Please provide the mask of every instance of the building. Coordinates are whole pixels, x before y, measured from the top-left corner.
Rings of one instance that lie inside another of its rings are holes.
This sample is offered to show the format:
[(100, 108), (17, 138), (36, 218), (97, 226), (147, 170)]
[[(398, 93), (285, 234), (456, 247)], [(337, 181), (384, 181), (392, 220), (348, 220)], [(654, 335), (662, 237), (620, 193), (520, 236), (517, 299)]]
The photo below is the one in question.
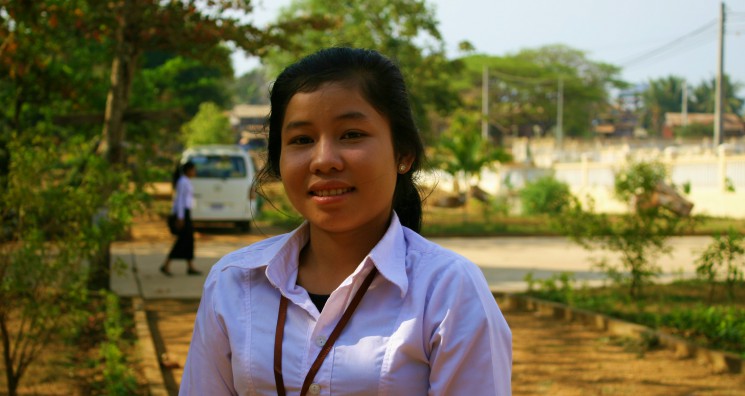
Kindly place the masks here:
[(264, 125), (270, 112), (270, 105), (261, 105), (241, 104), (235, 106), (229, 113), (229, 117), (232, 128), (239, 134), (239, 145), (248, 150), (260, 150), (266, 148), (266, 138), (264, 129)]
[[(665, 114), (665, 122), (663, 128), (663, 137), (670, 138), (675, 137), (675, 129), (687, 125), (699, 124), (704, 125), (711, 125), (713, 132), (714, 118), (715, 114), (707, 113), (687, 113), (685, 116), (681, 113), (673, 113), (669, 112)], [(741, 117), (736, 114), (728, 113), (723, 116), (723, 137), (734, 137), (745, 136), (745, 123)]]

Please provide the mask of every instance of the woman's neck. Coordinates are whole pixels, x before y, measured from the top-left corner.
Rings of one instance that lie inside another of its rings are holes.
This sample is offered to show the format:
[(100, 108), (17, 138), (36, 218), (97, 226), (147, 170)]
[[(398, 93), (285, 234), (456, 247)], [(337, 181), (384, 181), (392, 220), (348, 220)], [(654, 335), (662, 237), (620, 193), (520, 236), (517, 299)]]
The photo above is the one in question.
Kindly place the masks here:
[(329, 294), (339, 286), (357, 267), (383, 236), (387, 228), (387, 226), (381, 230), (364, 229), (360, 231), (344, 233), (329, 233), (311, 226), (309, 243), (301, 250), (297, 284), (305, 288), (308, 292), (316, 294)]

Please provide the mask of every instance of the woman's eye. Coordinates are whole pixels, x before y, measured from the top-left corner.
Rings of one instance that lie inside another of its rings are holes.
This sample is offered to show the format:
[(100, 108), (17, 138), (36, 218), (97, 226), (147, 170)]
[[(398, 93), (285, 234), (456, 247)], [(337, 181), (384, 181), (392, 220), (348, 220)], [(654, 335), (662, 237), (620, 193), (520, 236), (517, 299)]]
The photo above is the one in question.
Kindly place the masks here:
[(344, 139), (355, 139), (361, 137), (365, 135), (361, 132), (359, 131), (346, 131), (342, 137)]
[(288, 142), (288, 144), (293, 145), (302, 145), (312, 143), (312, 139), (310, 137), (306, 136), (298, 136), (291, 138)]

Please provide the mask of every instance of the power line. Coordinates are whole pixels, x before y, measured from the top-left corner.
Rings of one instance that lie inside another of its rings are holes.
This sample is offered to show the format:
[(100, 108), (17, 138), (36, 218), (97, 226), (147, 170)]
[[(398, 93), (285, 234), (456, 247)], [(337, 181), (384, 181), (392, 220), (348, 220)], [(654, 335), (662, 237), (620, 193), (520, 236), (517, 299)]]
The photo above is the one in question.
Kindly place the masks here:
[(536, 85), (542, 85), (555, 84), (557, 80), (557, 77), (551, 78), (544, 78), (530, 77), (518, 76), (505, 73), (494, 70), (490, 68), (489, 73), (490, 75), (494, 75), (504, 80), (521, 83)]
[(671, 51), (686, 41), (692, 39), (701, 40), (703, 34), (710, 33), (706, 31), (717, 26), (717, 20), (713, 20), (691, 32), (680, 37), (666, 44), (644, 53), (635, 57), (630, 60), (623, 62), (622, 66), (626, 67), (655, 57), (661, 56), (663, 53)]

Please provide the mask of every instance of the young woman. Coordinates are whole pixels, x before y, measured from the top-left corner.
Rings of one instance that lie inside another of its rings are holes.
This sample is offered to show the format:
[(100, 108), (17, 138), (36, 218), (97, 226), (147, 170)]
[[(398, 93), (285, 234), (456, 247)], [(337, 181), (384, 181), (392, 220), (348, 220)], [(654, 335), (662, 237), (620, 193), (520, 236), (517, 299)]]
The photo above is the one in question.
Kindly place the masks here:
[(191, 162), (187, 162), (180, 166), (174, 176), (174, 180), (173, 185), (175, 192), (172, 209), (172, 213), (176, 215), (176, 227), (178, 230), (177, 238), (172, 248), (160, 269), (160, 272), (167, 276), (172, 276), (170, 269), (170, 261), (173, 259), (181, 259), (186, 260), (187, 266), (187, 274), (192, 275), (200, 275), (201, 271), (196, 270), (193, 265), (194, 251), (194, 230), (190, 216), (190, 212), (193, 202), (193, 187), (190, 179), (196, 175), (196, 165)]
[(397, 66), (375, 51), (334, 47), (317, 52), (286, 68), (272, 87), (267, 161), (261, 179), (280, 178), (292, 204), (307, 221), (293, 232), (268, 239), (224, 256), (212, 269), (206, 280), (179, 394), (184, 395), (493, 395), (511, 394), (511, 333), (478, 267), (466, 259), (424, 239), (418, 233), (421, 224), (422, 204), (413, 179), (423, 159), (423, 145), (412, 118), (404, 81)]

